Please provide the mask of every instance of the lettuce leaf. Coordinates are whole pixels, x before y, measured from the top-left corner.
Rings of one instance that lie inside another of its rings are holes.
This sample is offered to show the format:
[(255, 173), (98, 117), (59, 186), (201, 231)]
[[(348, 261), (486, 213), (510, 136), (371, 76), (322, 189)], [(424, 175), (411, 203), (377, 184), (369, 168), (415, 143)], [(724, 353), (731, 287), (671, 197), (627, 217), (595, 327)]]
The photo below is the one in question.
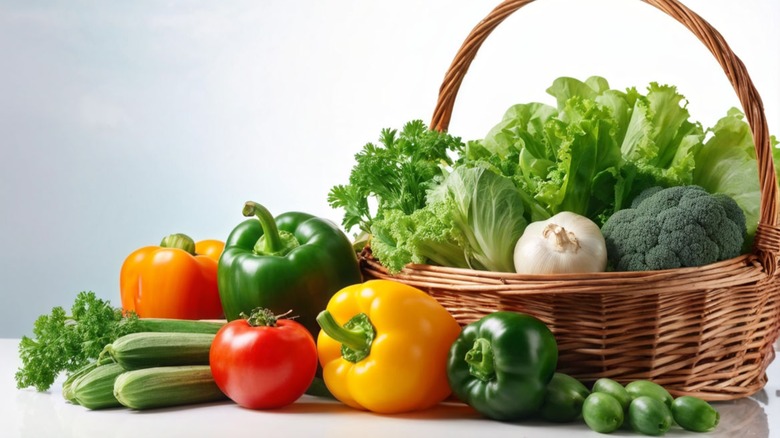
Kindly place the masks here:
[(451, 212), (455, 225), (466, 238), (468, 247), (464, 248), (471, 265), (479, 269), (500, 272), (514, 272), (514, 250), (515, 244), (527, 225), (524, 215), (523, 204), (518, 190), (511, 180), (484, 167), (458, 167), (446, 178), (440, 186), (430, 192), (428, 198), (429, 204), (436, 204), (450, 199), (454, 201), (454, 208)]
[(374, 255), (392, 273), (398, 273), (407, 263), (425, 263), (456, 267), (503, 272), (514, 272), (514, 246), (527, 225), (519, 192), (511, 179), (498, 174), (486, 167), (463, 167), (455, 168), (440, 185), (429, 191), (426, 206), (409, 214), (397, 209), (387, 211), (371, 225), (372, 240), (371, 245)]
[(451, 212), (455, 209), (454, 201), (446, 201), (426, 206), (409, 214), (397, 209), (386, 210), (381, 218), (376, 219), (371, 225), (371, 248), (374, 256), (392, 273), (399, 273), (408, 263), (433, 264), (450, 267), (471, 268), (465, 249), (468, 245), (462, 231), (455, 226)]
[[(691, 184), (696, 152), (701, 148), (705, 133), (700, 124), (690, 121), (684, 98), (673, 86), (651, 83), (644, 94), (633, 88), (622, 91), (611, 89), (605, 78), (594, 76), (584, 81), (568, 77), (557, 78), (546, 91), (556, 100), (556, 107), (538, 103), (518, 104), (509, 108), (501, 122), (492, 128), (481, 142), (482, 149), (472, 146), (472, 151), (481, 151), (476, 161), (487, 162), (513, 180), (521, 192), (528, 219), (538, 220), (565, 210), (581, 214), (601, 224), (616, 211), (627, 206), (636, 195), (649, 187)], [(517, 166), (502, 166), (500, 160), (516, 160)], [(476, 158), (467, 156), (466, 162)]]
[[(699, 185), (711, 193), (721, 193), (732, 197), (745, 213), (748, 235), (746, 246), (751, 245), (755, 234), (759, 218), (760, 198), (758, 171), (754, 143), (751, 130), (744, 118), (744, 114), (738, 108), (731, 108), (725, 117), (721, 118), (709, 131), (712, 135), (695, 155), (696, 166), (693, 172), (693, 184)], [(776, 164), (778, 155), (776, 147), (773, 151)], [(777, 143), (773, 136), (773, 146)]]
[(598, 217), (610, 208), (615, 196), (611, 195), (617, 182), (618, 168), (621, 161), (620, 148), (613, 135), (615, 123), (608, 110), (589, 99), (573, 96), (567, 100), (559, 112), (557, 120), (549, 122), (557, 138), (557, 149), (551, 159), (555, 164), (547, 169), (547, 173), (538, 183), (535, 198), (547, 205), (552, 215), (564, 211), (576, 212), (589, 217)]
[(651, 82), (646, 96), (638, 96), (634, 104), (624, 137), (621, 144), (621, 152), (625, 160), (635, 165), (639, 171), (653, 178), (662, 186), (687, 185), (691, 184), (691, 174), (695, 165), (694, 154), (701, 147), (704, 131), (700, 124), (689, 121), (690, 116), (683, 103), (684, 97), (678, 93), (674, 86), (663, 86)]

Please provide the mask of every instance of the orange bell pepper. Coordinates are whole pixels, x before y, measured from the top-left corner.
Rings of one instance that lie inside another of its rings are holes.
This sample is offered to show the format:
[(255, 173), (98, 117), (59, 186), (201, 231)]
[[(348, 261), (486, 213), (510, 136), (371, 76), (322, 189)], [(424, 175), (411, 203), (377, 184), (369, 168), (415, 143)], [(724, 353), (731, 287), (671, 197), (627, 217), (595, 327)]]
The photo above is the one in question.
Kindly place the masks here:
[(223, 241), (212, 239), (208, 239), (206, 240), (202, 240), (195, 243), (195, 254), (200, 255), (208, 256), (216, 261), (218, 261), (224, 249), (225, 245)]
[(202, 319), (219, 319), (224, 317), (217, 284), (217, 262), (224, 246), (223, 242), (216, 240), (206, 240), (196, 243), (188, 236), (181, 234), (174, 234), (165, 238), (159, 246), (148, 246), (137, 249), (128, 256), (121, 267), (120, 276), (120, 292), (123, 311), (134, 311), (139, 317), (152, 318)]
[(323, 368), (323, 378), (327, 387), (335, 398), (350, 407), (386, 414), (392, 414), (427, 409), (446, 399), (451, 393), (447, 375), (447, 364), (450, 347), (460, 334), (461, 328), (451, 314), (431, 296), (414, 287), (390, 280), (372, 280), (346, 287), (335, 294), (317, 320), (321, 327), (317, 343), (319, 358)]

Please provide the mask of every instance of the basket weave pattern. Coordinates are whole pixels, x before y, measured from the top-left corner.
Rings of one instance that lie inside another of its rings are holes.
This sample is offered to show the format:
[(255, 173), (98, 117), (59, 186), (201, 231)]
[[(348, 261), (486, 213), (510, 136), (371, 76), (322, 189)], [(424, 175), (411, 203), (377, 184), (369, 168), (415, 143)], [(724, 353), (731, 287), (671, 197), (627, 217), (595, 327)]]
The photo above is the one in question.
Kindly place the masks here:
[[(730, 400), (753, 395), (766, 385), (766, 368), (774, 357), (773, 344), (780, 328), (780, 283), (777, 276), (777, 264), (780, 251), (780, 230), (777, 218), (777, 185), (763, 104), (743, 64), (718, 32), (699, 16), (675, 0), (642, 0), (661, 10), (687, 27), (714, 55), (732, 84), (745, 113), (755, 141), (761, 192), (761, 211), (753, 251), (749, 254), (706, 266), (660, 271), (549, 275), (524, 275), (422, 265), (408, 265), (399, 274), (391, 275), (372, 255), (369, 247), (359, 256), (365, 278), (388, 278), (421, 288), (438, 300), (462, 324), (470, 323), (491, 312), (505, 310), (529, 313), (544, 321), (555, 334), (559, 348), (559, 371), (587, 381), (607, 377), (624, 382), (639, 379), (651, 379), (665, 386), (675, 395), (693, 395), (708, 400)], [(456, 55), (444, 79), (430, 127), (439, 130), (448, 128), (458, 89), (479, 48), (493, 30), (510, 15), (534, 0), (506, 0), (489, 13), (471, 32)]]

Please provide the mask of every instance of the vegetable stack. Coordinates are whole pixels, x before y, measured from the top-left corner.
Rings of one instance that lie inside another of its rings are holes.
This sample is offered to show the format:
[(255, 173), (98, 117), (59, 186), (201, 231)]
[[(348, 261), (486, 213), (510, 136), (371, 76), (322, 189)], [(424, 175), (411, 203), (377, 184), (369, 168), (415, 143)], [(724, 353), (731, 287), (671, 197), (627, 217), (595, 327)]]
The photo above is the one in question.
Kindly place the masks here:
[(216, 334), (209, 333), (139, 332), (123, 336), (106, 346), (94, 366), (88, 366), (73, 375), (68, 385), (63, 387), (63, 396), (69, 401), (93, 410), (123, 406), (137, 410), (202, 403), (223, 400), (225, 396), (216, 384), (212, 376), (209, 364), (209, 351)]

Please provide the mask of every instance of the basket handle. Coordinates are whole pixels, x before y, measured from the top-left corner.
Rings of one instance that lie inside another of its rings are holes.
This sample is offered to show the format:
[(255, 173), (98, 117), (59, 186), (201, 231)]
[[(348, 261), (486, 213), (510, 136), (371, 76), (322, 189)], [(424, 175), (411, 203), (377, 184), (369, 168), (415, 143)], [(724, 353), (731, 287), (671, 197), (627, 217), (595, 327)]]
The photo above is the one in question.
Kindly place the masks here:
[[(750, 126), (755, 144), (758, 165), (760, 197), (760, 209), (759, 222), (755, 240), (755, 250), (760, 256), (763, 264), (770, 274), (774, 273), (777, 265), (777, 255), (780, 251), (780, 229), (778, 223), (777, 198), (778, 194), (776, 177), (769, 134), (762, 101), (743, 63), (732, 51), (719, 32), (701, 17), (676, 0), (642, 0), (666, 13), (689, 29), (710, 51), (722, 67), (738, 97)], [(439, 91), (439, 96), (430, 125), (434, 130), (444, 131), (448, 129), (457, 93), (470, 65), (482, 44), (493, 30), (511, 14), (535, 0), (504, 0), (473, 28), (457, 53), (446, 74)]]

